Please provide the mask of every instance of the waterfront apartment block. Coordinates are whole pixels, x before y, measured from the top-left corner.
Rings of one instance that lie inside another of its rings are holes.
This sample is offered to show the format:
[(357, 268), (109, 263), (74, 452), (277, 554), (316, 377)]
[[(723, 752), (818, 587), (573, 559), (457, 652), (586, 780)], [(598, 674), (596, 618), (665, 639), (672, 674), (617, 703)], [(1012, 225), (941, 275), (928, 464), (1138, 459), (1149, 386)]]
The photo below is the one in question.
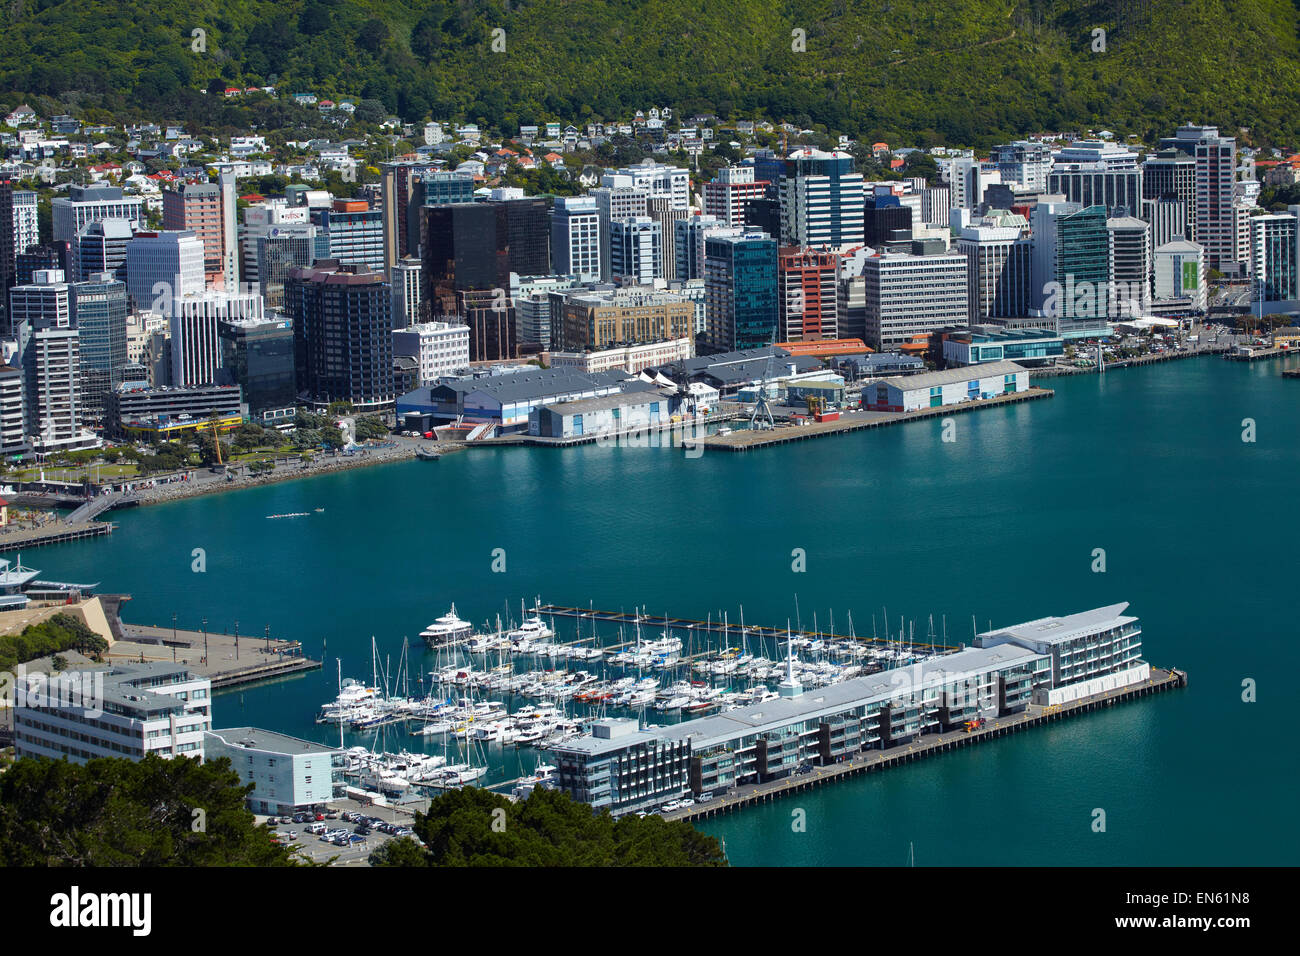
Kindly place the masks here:
[(210, 680), (192, 673), (186, 666), (169, 663), (130, 663), (95, 672), (77, 672), (82, 692), (75, 695), (59, 693), (20, 701), (13, 718), (17, 757), (40, 756), (80, 763), (99, 757), (124, 757), (138, 760), (151, 753), (163, 757), (187, 756), (204, 759), (204, 732), (211, 728)]
[(616, 370), (637, 374), (646, 369), (669, 364), (693, 357), (694, 351), (692, 339), (686, 337), (667, 341), (617, 347), (581, 352), (550, 352), (550, 364), (552, 368), (573, 368), (586, 373)]
[(640, 730), (635, 720), (602, 720), (593, 725), (592, 733), (554, 748), (560, 790), (616, 815), (653, 808), (675, 797), (723, 792), (739, 783), (762, 782), (790, 775), (801, 765), (830, 765), (864, 751), (906, 744), (923, 735), (959, 729), (972, 720), (1020, 713), (1031, 704), (1054, 704), (1147, 679), (1150, 667), (1140, 660), (1141, 644), (1137, 619), (1123, 615), (1124, 603), (1064, 617), (1050, 617), (980, 634), (976, 647), (806, 691), (788, 676), (779, 698), (667, 727)]
[(204, 736), (205, 760), (227, 758), (244, 785), (252, 784), (254, 788), (247, 798), (247, 804), (252, 813), (287, 814), (310, 808), (344, 796), (346, 756), (340, 750), (286, 735), (251, 727), (228, 729), (207, 731)]

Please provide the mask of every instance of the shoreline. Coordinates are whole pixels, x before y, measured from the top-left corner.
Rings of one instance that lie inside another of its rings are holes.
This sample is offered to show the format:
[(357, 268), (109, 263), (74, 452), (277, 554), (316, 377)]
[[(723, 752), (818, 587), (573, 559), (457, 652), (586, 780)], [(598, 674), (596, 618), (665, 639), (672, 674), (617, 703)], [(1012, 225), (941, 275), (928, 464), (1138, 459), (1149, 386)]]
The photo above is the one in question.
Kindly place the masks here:
[[(196, 483), (174, 482), (133, 492), (139, 499), (137, 506), (142, 507), (209, 495), (229, 492), (319, 476), (336, 472), (399, 462), (418, 460), (415, 445), (384, 450), (376, 454), (333, 457), (299, 468), (283, 467), (268, 474), (238, 477), (233, 481), (219, 479)], [(461, 446), (450, 446), (437, 449), (442, 455), (461, 450)]]

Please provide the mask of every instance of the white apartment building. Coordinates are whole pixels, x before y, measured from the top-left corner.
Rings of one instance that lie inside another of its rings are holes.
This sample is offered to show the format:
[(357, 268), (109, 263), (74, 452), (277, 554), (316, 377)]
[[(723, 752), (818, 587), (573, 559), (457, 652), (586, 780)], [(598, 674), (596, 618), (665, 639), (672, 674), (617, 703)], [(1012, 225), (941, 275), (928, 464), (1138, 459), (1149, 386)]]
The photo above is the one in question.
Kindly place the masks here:
[(640, 164), (627, 167), (604, 174), (601, 183), (602, 187), (618, 188), (629, 187), (642, 191), (650, 198), (666, 198), (670, 200), (674, 209), (686, 210), (690, 205), (690, 179), (688, 170), (655, 162), (651, 159), (646, 159)]
[(737, 226), (745, 225), (744, 211), (747, 203), (764, 197), (767, 183), (756, 179), (755, 168), (751, 165), (720, 168), (715, 179), (703, 186), (703, 212), (728, 225)]
[(1144, 220), (1133, 217), (1108, 218), (1106, 223), (1108, 238), (1108, 256), (1112, 294), (1120, 297), (1115, 307), (1119, 316), (1129, 315), (1134, 318), (1143, 316), (1149, 305), (1152, 264), (1150, 229)]
[(410, 356), (416, 360), (419, 370), (419, 387), (428, 386), (441, 376), (449, 376), (469, 366), (469, 326), (445, 322), (426, 322), (412, 325), (406, 328), (396, 329), (392, 332), (394, 356)]
[(346, 791), (343, 773), (347, 760), (342, 751), (316, 743), (252, 727), (205, 731), (204, 752), (206, 760), (228, 758), (243, 784), (255, 787), (246, 799), (251, 812), (266, 814), (286, 814), (312, 808), (344, 795)]
[(15, 254), (23, 254), (30, 246), (39, 244), (37, 193), (33, 191), (19, 190), (12, 193), (13, 207)]
[(95, 672), (64, 672), (69, 682), (74, 674), (81, 685), (78, 693), (67, 693), (68, 683), (47, 685), (39, 697), (34, 697), (28, 686), (14, 713), (15, 746), (18, 757), (39, 756), (82, 763), (97, 757), (117, 757), (138, 760), (149, 754), (165, 757), (204, 757), (204, 732), (211, 728), (210, 680), (191, 673), (186, 666), (169, 663), (130, 663)]
[(591, 196), (557, 198), (551, 213), (551, 244), (552, 268), (556, 273), (577, 275), (585, 281), (598, 279), (602, 272), (601, 216), (596, 199)]

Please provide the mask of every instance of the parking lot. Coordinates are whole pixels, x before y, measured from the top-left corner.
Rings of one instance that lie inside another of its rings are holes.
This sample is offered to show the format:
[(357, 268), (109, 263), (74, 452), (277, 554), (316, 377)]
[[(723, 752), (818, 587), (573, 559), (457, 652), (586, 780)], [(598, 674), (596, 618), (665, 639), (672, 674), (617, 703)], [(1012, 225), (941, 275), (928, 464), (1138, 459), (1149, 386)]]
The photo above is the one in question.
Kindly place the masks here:
[[(368, 827), (369, 833), (361, 835), (360, 841), (350, 841), (346, 847), (322, 840), (319, 835), (308, 831), (308, 827), (314, 824), (333, 830), (343, 830), (350, 836), (355, 833), (358, 823), (342, 818), (344, 813), (356, 813), (389, 826), (408, 827), (413, 823), (413, 814), (409, 809), (389, 806), (368, 806), (349, 799), (330, 802), (325, 820), (275, 824), (272, 830), (285, 836), (294, 831), (298, 837), (284, 842), (304, 858), (318, 864), (325, 863), (337, 866), (368, 866), (368, 857), (377, 848), (396, 836), (379, 829), (377, 824)], [(256, 818), (258, 824), (265, 824), (271, 818), (259, 814)], [(276, 820), (284, 820), (283, 816), (277, 816)]]

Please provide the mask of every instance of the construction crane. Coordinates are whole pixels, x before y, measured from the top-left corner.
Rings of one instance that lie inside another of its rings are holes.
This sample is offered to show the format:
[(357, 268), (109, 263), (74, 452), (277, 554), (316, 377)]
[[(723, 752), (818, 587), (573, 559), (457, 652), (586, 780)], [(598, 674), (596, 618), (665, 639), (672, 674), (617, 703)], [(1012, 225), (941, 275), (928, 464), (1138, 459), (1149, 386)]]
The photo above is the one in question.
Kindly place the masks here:
[[(758, 390), (757, 399), (750, 420), (750, 429), (774, 429), (775, 423), (766, 395), (766, 388), (767, 382), (770, 377), (775, 356), (775, 348), (769, 353), (763, 375), (758, 384)], [(765, 417), (766, 425), (759, 421), (760, 413)]]

